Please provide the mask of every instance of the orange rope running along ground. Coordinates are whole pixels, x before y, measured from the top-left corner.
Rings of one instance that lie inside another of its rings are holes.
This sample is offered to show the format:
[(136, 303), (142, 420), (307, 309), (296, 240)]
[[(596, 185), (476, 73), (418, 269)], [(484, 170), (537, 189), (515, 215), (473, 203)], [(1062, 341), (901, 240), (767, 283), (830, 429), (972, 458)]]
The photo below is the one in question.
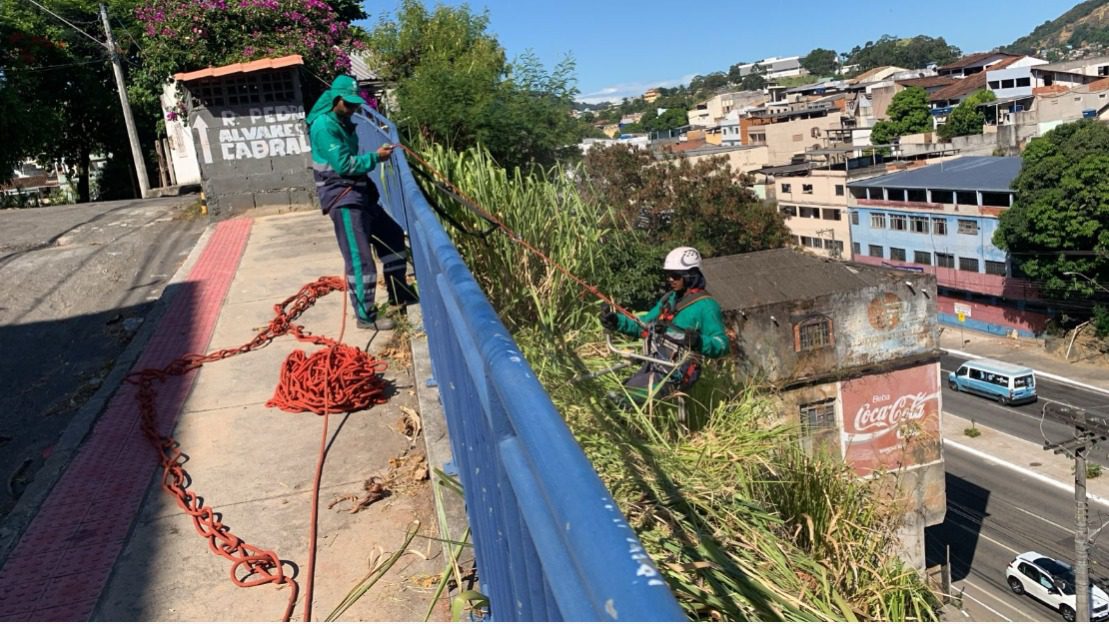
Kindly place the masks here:
[[(299, 350), (293, 352), (283, 365), (278, 387), (267, 405), (291, 412), (308, 411), (324, 415), (357, 411), (386, 401), (385, 384), (380, 375), (387, 365), (358, 349), (322, 336), (315, 336), (293, 323), (322, 296), (346, 289), (342, 278), (323, 277), (301, 288), (297, 294), (274, 306), (275, 318), (250, 341), (236, 348), (222, 349), (206, 354), (192, 354), (176, 359), (163, 368), (138, 371), (128, 375), (126, 381), (138, 387), (142, 432), (159, 453), (163, 470), (162, 487), (175, 498), (178, 506), (191, 517), (198, 533), (207, 539), (212, 552), (231, 561), (230, 578), (238, 587), (251, 587), (271, 583), (290, 586), (290, 593), (282, 620), (290, 620), (300, 588), (293, 578), (285, 574), (283, 563), (276, 553), (245, 542), (223, 525), (220, 516), (189, 487), (190, 480), (183, 466), (185, 458), (174, 438), (157, 430), (156, 394), (153, 385), (170, 377), (185, 374), (206, 364), (262, 348), (278, 337), (289, 333), (298, 340), (325, 347), (308, 356)], [(316, 500), (322, 468), (323, 446), (316, 471)], [(313, 508), (311, 534), (315, 533), (316, 512)], [(305, 608), (306, 621), (310, 616), (311, 596)], [(314, 563), (314, 552), (310, 552), (310, 563)], [(328, 434), (325, 417), (324, 440)]]

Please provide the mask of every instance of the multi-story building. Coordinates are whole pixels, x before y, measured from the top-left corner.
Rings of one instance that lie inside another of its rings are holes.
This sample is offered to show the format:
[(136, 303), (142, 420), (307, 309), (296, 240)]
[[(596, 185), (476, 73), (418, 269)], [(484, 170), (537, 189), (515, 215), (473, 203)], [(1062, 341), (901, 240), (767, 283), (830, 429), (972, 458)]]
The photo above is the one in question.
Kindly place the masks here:
[(998, 334), (1034, 335), (1044, 331), (1048, 310), (1036, 303), (1039, 294), (1028, 280), (1014, 276), (1006, 254), (991, 242), (1001, 213), (1012, 205), (1013, 193), (1010, 186), (1022, 166), (1019, 157), (963, 157), (925, 167), (848, 183), (852, 256), (854, 261), (934, 274), (940, 288), (938, 304), (941, 322), (966, 326)]
[(986, 71), (1009, 59), (1009, 63), (1021, 57), (1019, 55), (1002, 52), (985, 52), (966, 55), (946, 65), (937, 68), (938, 75), (956, 78), (963, 78)]
[(771, 57), (752, 63), (740, 65), (738, 69), (740, 76), (744, 77), (751, 73), (756, 64), (759, 66), (768, 80), (778, 78), (803, 75), (808, 72), (800, 65), (800, 56), (792, 56), (788, 57)]
[(1089, 83), (1105, 77), (1109, 77), (1109, 55), (1091, 58), (1055, 63), (1042, 64), (1032, 68), (1033, 86), (1037, 87), (1058, 85), (1069, 88)]
[(649, 103), (653, 103), (661, 97), (661, 92), (660, 88), (651, 88), (644, 92), (642, 98), (645, 102)]
[(998, 100), (1031, 96), (1034, 83), (1032, 72), (1033, 67), (1047, 64), (1046, 60), (1029, 57), (1023, 57), (1000, 69), (991, 69), (986, 71), (987, 88), (991, 90)]
[(793, 244), (820, 255), (837, 259), (849, 259), (850, 239), (847, 205), (847, 170), (817, 168), (810, 163), (769, 168), (763, 172), (774, 177), (773, 196), (792, 236)]
[(687, 114), (689, 125), (696, 127), (714, 127), (731, 112), (767, 103), (768, 96), (760, 91), (740, 91), (719, 94), (702, 102), (697, 103)]
[(840, 456), (860, 477), (878, 479), (896, 493), (905, 511), (905, 524), (893, 544), (910, 567), (925, 568), (924, 529), (943, 521), (946, 509), (944, 463), (940, 441), (942, 411), (935, 278), (926, 274), (910, 274), (875, 267), (830, 261), (785, 248), (704, 260), (703, 272), (723, 311), (728, 332), (735, 337), (734, 350), (741, 376), (774, 385), (781, 400), (780, 418), (800, 428), (804, 448)]

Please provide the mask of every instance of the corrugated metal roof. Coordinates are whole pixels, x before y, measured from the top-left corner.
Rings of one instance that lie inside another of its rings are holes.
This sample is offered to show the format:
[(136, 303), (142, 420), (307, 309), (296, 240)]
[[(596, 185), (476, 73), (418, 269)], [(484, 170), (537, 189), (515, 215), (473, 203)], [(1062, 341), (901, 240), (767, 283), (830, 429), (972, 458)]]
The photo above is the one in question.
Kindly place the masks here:
[(1012, 181), (1019, 173), (1021, 166), (1021, 157), (966, 156), (937, 164), (906, 171), (849, 183), (850, 188), (878, 188), (933, 189), (994, 192), (1008, 192)]
[(185, 82), (205, 78), (219, 77), (231, 74), (250, 72), (269, 69), (276, 69), (303, 64), (303, 58), (299, 55), (295, 54), (276, 58), (265, 58), (245, 63), (239, 63), (218, 67), (209, 67), (204, 69), (174, 74), (174, 80)]
[(879, 268), (818, 258), (792, 249), (775, 249), (764, 251), (705, 259), (702, 268), (709, 290), (724, 310), (740, 310), (776, 303), (811, 299), (836, 293), (856, 290), (877, 284), (887, 272)]
[(1001, 58), (1011, 58), (1015, 60), (1022, 58), (1018, 55), (1001, 52), (983, 52), (981, 53), (975, 53), (964, 56), (956, 60), (951, 63), (940, 67), (939, 70), (949, 70), (971, 68), (988, 64), (991, 60)]

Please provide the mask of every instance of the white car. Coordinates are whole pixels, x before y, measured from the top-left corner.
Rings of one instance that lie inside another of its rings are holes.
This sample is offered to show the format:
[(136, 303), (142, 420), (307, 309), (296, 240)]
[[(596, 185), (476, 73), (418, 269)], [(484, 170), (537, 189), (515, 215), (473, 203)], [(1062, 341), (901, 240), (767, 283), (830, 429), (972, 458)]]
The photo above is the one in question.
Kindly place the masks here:
[[(1060, 612), (1065, 621), (1073, 622), (1076, 616), (1075, 579), (1072, 566), (1053, 558), (1031, 551), (1019, 555), (1010, 562), (1006, 570), (1007, 581), (1010, 588), (1015, 594), (1028, 594)], [(1109, 616), (1109, 597), (1103, 589), (1091, 583), (1092, 603), (1090, 616), (1092, 620), (1103, 620)]]

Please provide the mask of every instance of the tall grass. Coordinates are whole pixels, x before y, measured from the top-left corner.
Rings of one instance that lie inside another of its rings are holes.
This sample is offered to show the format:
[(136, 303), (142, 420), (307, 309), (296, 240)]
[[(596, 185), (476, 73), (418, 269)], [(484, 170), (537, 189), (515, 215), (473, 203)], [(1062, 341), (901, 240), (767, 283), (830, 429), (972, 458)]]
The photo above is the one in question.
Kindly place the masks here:
[[(840, 459), (807, 456), (801, 449), (795, 429), (780, 424), (775, 398), (761, 388), (738, 386), (726, 361), (710, 363), (691, 398), (683, 421), (672, 407), (661, 403), (640, 409), (613, 409), (605, 394), (621, 387), (619, 373), (587, 379), (584, 373), (614, 364), (603, 345), (595, 306), (573, 282), (536, 260), (501, 234), (483, 240), (454, 237), (471, 268), (510, 329), (585, 451), (691, 618), (715, 620), (935, 620), (935, 600), (916, 571), (906, 569), (893, 554), (889, 541), (903, 513), (877, 491), (877, 481), (858, 481)], [(555, 170), (530, 176), (505, 172), (480, 150), (457, 154), (431, 146), (424, 155), (456, 185), (533, 244), (578, 275), (607, 287), (606, 239), (604, 209), (583, 202), (569, 176)]]

